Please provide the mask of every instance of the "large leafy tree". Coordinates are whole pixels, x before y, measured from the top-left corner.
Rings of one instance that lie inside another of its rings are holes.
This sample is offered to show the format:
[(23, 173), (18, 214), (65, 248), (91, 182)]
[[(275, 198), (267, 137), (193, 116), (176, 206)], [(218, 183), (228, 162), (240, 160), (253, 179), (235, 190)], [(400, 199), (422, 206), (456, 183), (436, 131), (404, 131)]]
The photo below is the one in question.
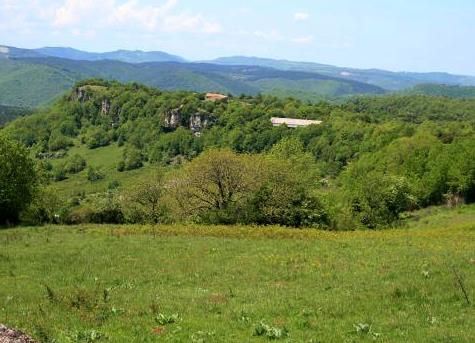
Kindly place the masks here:
[(37, 187), (38, 179), (34, 161), (30, 158), (26, 149), (17, 143), (0, 136), (0, 224), (11, 223), (17, 222), (21, 211), (25, 209), (31, 202), (35, 193)]
[(248, 198), (251, 191), (256, 188), (257, 181), (250, 169), (257, 167), (250, 156), (238, 155), (227, 149), (210, 149), (184, 167), (179, 177), (174, 180), (171, 185), (176, 199), (185, 216), (198, 217), (218, 216), (214, 219), (207, 218), (204, 220), (223, 222)]

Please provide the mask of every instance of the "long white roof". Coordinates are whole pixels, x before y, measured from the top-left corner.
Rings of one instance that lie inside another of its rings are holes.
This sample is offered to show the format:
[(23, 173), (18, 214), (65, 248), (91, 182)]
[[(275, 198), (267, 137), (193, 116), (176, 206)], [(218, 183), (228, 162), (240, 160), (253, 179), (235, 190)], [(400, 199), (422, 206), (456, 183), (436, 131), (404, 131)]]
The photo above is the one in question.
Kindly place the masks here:
[(289, 127), (296, 127), (314, 125), (318, 125), (322, 123), (322, 121), (316, 120), (297, 119), (289, 118), (280, 118), (274, 117), (270, 119), (272, 120), (271, 121), (274, 126), (285, 125)]

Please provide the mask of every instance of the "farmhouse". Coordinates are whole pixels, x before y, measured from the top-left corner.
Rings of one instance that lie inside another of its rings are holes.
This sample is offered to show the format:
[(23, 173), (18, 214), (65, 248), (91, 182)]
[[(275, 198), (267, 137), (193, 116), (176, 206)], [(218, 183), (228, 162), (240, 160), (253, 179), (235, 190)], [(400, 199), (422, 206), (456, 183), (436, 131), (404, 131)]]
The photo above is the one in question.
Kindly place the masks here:
[(274, 126), (278, 126), (285, 125), (290, 128), (305, 127), (305, 126), (314, 125), (319, 125), (323, 122), (322, 121), (314, 120), (296, 119), (290, 118), (278, 118), (274, 117), (270, 119), (273, 125)]

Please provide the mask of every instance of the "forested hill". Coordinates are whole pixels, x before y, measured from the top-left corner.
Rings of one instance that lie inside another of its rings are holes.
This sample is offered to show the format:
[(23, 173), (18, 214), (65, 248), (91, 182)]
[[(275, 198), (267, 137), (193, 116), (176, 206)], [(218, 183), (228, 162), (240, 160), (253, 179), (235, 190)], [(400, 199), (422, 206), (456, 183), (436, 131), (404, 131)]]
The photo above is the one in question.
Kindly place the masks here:
[(8, 122), (13, 120), (19, 117), (33, 113), (33, 110), (26, 108), (13, 107), (0, 105), (0, 127), (1, 127)]
[[(475, 100), (420, 96), (392, 96), (352, 99), (340, 105), (323, 102), (312, 103), (261, 95), (232, 97), (219, 100), (194, 92), (163, 91), (138, 84), (128, 84), (99, 80), (88, 80), (78, 84), (48, 110), (17, 119), (2, 130), (3, 134), (28, 146), (30, 152), (41, 161), (57, 190), (75, 199), (71, 208), (89, 206), (89, 212), (103, 205), (90, 205), (104, 194), (106, 201), (110, 187), (126, 192), (141, 179), (150, 179), (150, 172), (159, 167), (182, 170), (199, 178), (213, 162), (223, 160), (224, 165), (257, 167), (256, 175), (245, 167), (238, 175), (263, 182), (259, 188), (245, 195), (249, 217), (241, 217), (242, 207), (233, 214), (211, 206), (206, 213), (184, 211), (183, 216), (193, 213), (203, 220), (218, 222), (278, 223), (292, 226), (312, 225), (336, 228), (361, 225), (372, 228), (389, 225), (398, 219), (402, 211), (449, 202), (475, 202)], [(273, 127), (270, 117), (284, 117), (321, 120), (322, 124), (293, 129), (284, 126)], [(270, 212), (265, 208), (255, 209), (270, 199), (274, 206), (292, 206)], [(273, 193), (284, 182), (290, 193)], [(209, 198), (205, 197), (199, 208), (207, 208), (212, 202)], [(184, 176), (177, 176), (176, 183), (191, 182)], [(275, 174), (262, 174), (262, 170), (274, 170)], [(83, 195), (84, 190), (91, 192), (91, 197)], [(212, 220), (207, 216), (221, 213)], [(82, 200), (76, 200), (79, 191)], [(223, 152), (214, 149), (231, 149)], [(280, 213), (277, 219), (271, 214)], [(280, 162), (272, 162), (277, 157)]]
[(471, 98), (475, 97), (475, 86), (443, 85), (445, 84), (421, 84), (414, 87), (403, 92), (403, 93), (408, 94), (428, 95), (433, 96), (441, 96), (457, 98)]
[(33, 107), (51, 104), (55, 99), (73, 86), (75, 82), (93, 77), (124, 82), (137, 82), (167, 90), (185, 90), (201, 92), (212, 91), (236, 95), (245, 94), (254, 95), (262, 93), (285, 97), (290, 96), (305, 100), (331, 99), (344, 96), (367, 94), (381, 94), (385, 92), (382, 88), (360, 82), (308, 72), (294, 71), (287, 71), (255, 66), (226, 66), (209, 64), (166, 62), (131, 63), (112, 60), (82, 61), (62, 58), (30, 56), (26, 58), (0, 58), (0, 104), (15, 106), (24, 106)]

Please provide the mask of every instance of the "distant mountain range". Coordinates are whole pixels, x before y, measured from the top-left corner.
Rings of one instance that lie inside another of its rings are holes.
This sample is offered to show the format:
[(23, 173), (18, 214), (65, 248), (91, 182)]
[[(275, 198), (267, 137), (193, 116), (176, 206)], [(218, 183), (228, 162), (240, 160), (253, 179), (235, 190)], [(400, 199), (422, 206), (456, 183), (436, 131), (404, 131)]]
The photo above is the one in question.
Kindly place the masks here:
[(152, 52), (120, 50), (112, 52), (94, 53), (69, 48), (51, 47), (36, 49), (23, 49), (12, 47), (0, 46), (0, 104), (11, 106), (20, 106), (35, 107), (48, 104), (71, 87), (77, 81), (92, 77), (118, 80), (124, 82), (137, 82), (167, 90), (190, 90), (200, 92), (214, 91), (236, 95), (245, 94), (253, 95), (262, 93), (285, 97), (290, 96), (304, 100), (318, 100), (369, 94), (383, 94), (394, 91), (408, 90), (420, 84), (441, 84), (461, 86), (475, 85), (475, 77), (454, 75), (445, 73), (401, 73), (379, 70), (363, 70), (306, 62), (297, 62), (249, 57), (225, 57), (210, 61), (194, 62), (187, 62), (184, 58), (159, 51)]
[(109, 59), (89, 60), (80, 59), (81, 53), (77, 51), (68, 55), (77, 57), (64, 58), (69, 50), (55, 50), (55, 54), (62, 53), (63, 57), (45, 56), (47, 49), (27, 50), (0, 46), (0, 104), (12, 106), (41, 106), (49, 103), (70, 88), (75, 82), (88, 78), (114, 79), (123, 82), (137, 82), (167, 90), (190, 90), (200, 92), (212, 91), (236, 95), (245, 94), (254, 95), (260, 93), (272, 94), (278, 96), (290, 96), (307, 100), (315, 100), (363, 94), (385, 94), (385, 89), (365, 83), (310, 72), (282, 70), (258, 66), (232, 66), (204, 63), (191, 63), (171, 61), (132, 63)]
[(454, 74), (436, 72), (430, 73), (394, 72), (376, 69), (365, 69), (346, 68), (309, 62), (299, 62), (251, 57), (236, 56), (234, 57), (225, 57), (206, 62), (223, 65), (250, 65), (275, 68), (281, 70), (302, 71), (318, 73), (324, 75), (357, 81), (372, 84), (391, 91), (400, 90), (415, 86), (422, 83), (428, 84), (429, 83), (468, 86), (475, 86), (475, 76), (453, 75)]
[(186, 62), (185, 59), (178, 56), (159, 51), (146, 52), (137, 50), (138, 51), (119, 50), (111, 52), (99, 53), (94, 53), (77, 50), (72, 48), (52, 47), (45, 47), (33, 50), (42, 55), (75, 60), (95, 61), (104, 60), (113, 60), (131, 63), (158, 62)]
[(110, 60), (121, 61), (131, 63), (156, 62), (187, 62), (183, 58), (174, 55), (159, 51), (155, 51), (147, 52), (138, 50), (134, 51), (124, 50), (120, 50), (102, 53), (88, 52), (66, 47), (47, 47), (35, 49), (23, 49), (12, 47), (0, 46), (0, 56), (12, 58), (35, 58), (54, 57), (75, 60), (91, 61)]

